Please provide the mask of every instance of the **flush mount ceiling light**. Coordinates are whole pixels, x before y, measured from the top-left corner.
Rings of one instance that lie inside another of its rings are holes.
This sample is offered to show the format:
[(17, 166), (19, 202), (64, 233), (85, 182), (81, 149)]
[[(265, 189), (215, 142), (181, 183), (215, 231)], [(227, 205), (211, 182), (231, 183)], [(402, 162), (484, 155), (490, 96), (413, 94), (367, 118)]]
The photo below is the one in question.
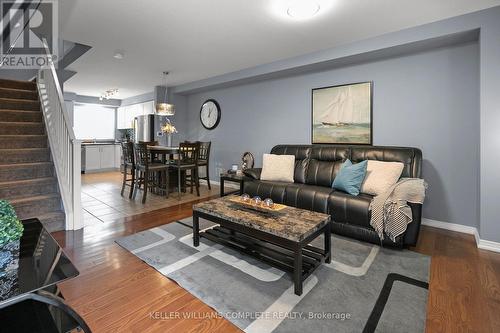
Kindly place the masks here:
[(116, 59), (120, 60), (124, 58), (124, 56), (123, 52), (117, 52), (112, 56)]
[(305, 21), (309, 21), (325, 14), (339, 1), (337, 0), (273, 0), (268, 3), (270, 3), (269, 8), (274, 15), (286, 21), (296, 22)]
[(301, 20), (310, 18), (314, 16), (319, 12), (321, 8), (320, 4), (315, 1), (305, 0), (296, 0), (290, 2), (286, 12), (288, 16), (292, 17), (292, 18)]

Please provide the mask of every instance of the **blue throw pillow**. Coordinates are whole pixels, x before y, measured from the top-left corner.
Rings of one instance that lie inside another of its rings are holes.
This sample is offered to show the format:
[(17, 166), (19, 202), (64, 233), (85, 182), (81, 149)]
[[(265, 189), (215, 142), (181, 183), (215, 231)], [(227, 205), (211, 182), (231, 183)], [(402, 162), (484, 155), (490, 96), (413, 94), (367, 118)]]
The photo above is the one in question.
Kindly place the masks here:
[(342, 165), (340, 169), (333, 182), (332, 186), (334, 189), (342, 191), (354, 196), (356, 196), (360, 193), (360, 189), (366, 174), (367, 166), (367, 160), (363, 161), (356, 164), (352, 164), (352, 163), (348, 158)]

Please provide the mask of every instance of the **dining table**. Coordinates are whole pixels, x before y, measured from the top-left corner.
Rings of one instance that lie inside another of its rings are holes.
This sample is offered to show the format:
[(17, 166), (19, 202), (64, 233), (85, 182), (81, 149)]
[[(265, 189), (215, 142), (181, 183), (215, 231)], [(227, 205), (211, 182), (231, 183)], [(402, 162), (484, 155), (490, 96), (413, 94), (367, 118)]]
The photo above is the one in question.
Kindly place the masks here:
[[(177, 161), (180, 161), (179, 154), (180, 147), (169, 146), (153, 145), (146, 146), (152, 155), (156, 155), (161, 156), (162, 163), (166, 164), (169, 162), (167, 161), (176, 160), (175, 157), (177, 154)], [(177, 178), (177, 189), (179, 201), (181, 196), (181, 171), (178, 167)], [(168, 187), (167, 190), (168, 192)]]

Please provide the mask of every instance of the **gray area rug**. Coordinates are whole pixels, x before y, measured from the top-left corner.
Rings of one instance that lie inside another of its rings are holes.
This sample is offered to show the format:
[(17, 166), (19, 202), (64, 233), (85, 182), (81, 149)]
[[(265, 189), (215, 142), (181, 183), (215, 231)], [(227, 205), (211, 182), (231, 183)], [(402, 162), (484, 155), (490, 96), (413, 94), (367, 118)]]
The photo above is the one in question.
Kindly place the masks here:
[[(243, 254), (203, 238), (198, 249), (192, 246), (192, 219), (188, 219), (161, 226), (120, 239), (117, 243), (187, 290), (237, 326), (247, 332), (423, 332), (425, 328), (430, 258), (412, 251), (389, 249), (336, 236), (332, 240), (332, 263), (321, 266), (304, 282), (304, 293), (296, 297), (289, 274)], [(213, 227), (211, 222), (200, 220), (200, 229)], [(323, 243), (320, 237), (312, 244), (321, 247)]]

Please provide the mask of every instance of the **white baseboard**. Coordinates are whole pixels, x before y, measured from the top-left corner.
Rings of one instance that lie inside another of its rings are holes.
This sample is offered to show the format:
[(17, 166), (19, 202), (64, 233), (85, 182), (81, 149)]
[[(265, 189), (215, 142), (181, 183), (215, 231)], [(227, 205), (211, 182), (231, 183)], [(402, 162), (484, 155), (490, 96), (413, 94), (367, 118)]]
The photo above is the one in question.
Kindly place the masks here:
[(475, 235), (477, 233), (477, 229), (474, 227), (451, 223), (435, 220), (424, 218), (422, 218), (422, 225), (424, 225), (447, 230), (463, 233)]
[(480, 238), (478, 230), (474, 227), (457, 224), (445, 222), (430, 219), (422, 218), (422, 225), (453, 231), (473, 235), (475, 239), (477, 246), (480, 249), (487, 250), (500, 253), (500, 243), (492, 241), (485, 240)]
[(480, 239), (480, 240), (477, 245), (479, 249), (481, 249), (496, 252), (500, 253), (500, 243), (498, 242), (496, 242), (485, 240)]

